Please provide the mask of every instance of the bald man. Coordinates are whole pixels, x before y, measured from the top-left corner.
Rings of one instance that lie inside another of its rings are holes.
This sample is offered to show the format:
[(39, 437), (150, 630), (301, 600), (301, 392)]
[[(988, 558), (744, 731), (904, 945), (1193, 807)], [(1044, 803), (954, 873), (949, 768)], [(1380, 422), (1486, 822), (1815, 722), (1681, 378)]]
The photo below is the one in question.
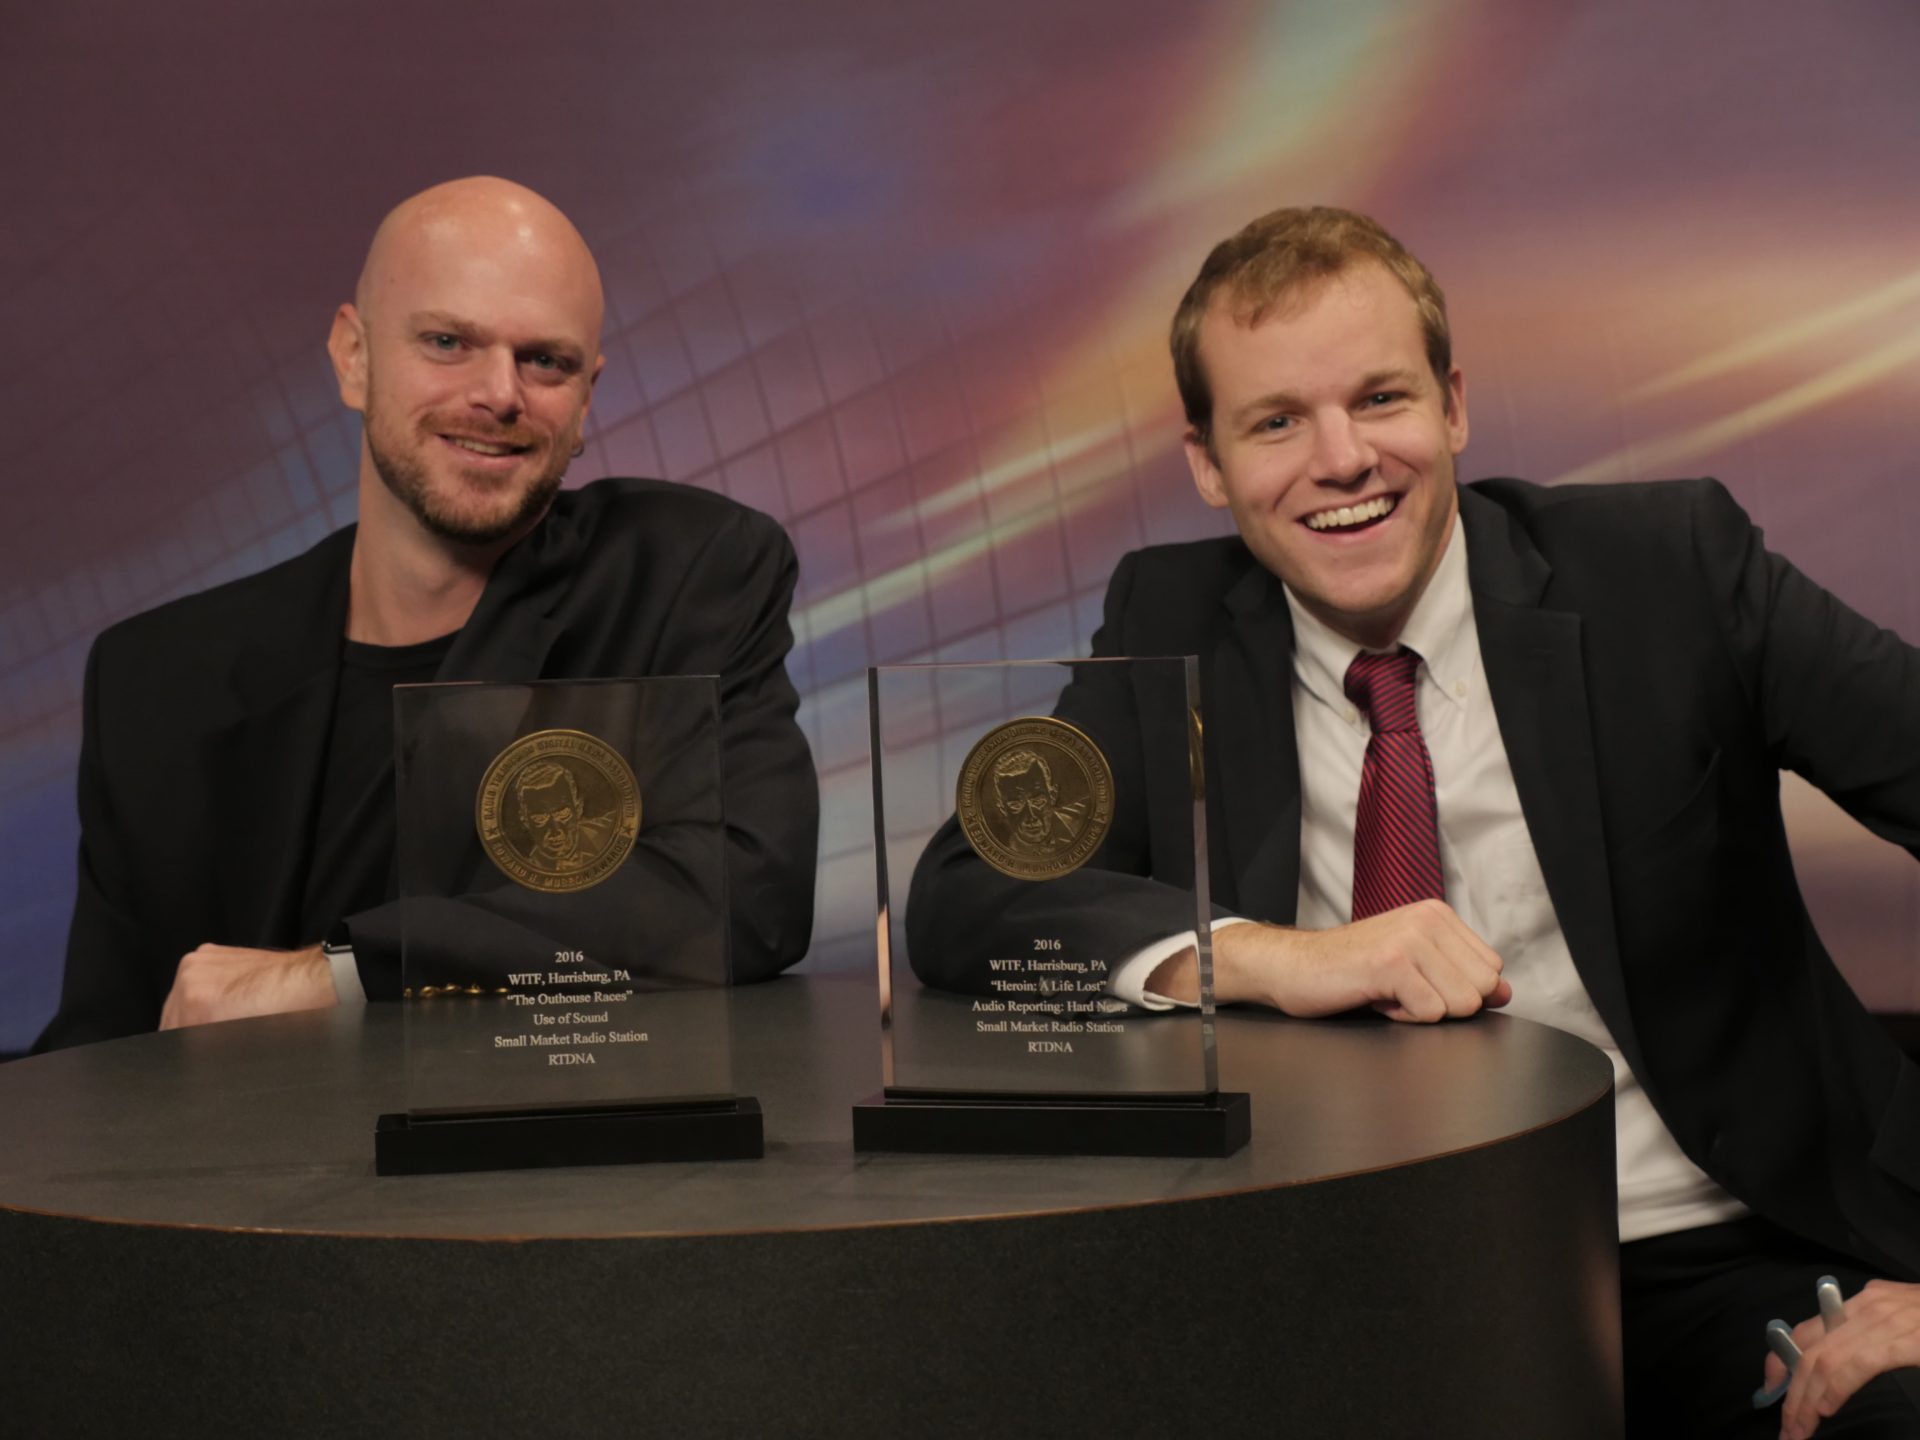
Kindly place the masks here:
[(364, 418), (358, 474), (359, 521), (278, 567), (137, 616), (101, 634), (88, 661), (79, 788), (83, 848), (61, 1005), (36, 1049), (161, 1028), (398, 995), (398, 922), (393, 895), (392, 688), (398, 682), (719, 674), (734, 978), (765, 978), (801, 958), (810, 935), (818, 792), (785, 666), (796, 561), (778, 525), (717, 495), (656, 481), (605, 480), (563, 493), (601, 367), (602, 288), (592, 253), (565, 215), (536, 193), (501, 179), (472, 178), (439, 185), (403, 202), (378, 226), (352, 300), (336, 312), (327, 345), (344, 403)]

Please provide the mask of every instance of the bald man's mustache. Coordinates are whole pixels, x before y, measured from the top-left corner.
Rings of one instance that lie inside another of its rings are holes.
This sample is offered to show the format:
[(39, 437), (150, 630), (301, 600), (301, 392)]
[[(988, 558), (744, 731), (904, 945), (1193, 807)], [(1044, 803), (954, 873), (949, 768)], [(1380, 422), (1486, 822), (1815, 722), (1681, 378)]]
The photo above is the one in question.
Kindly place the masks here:
[(540, 448), (548, 442), (548, 437), (518, 426), (496, 426), (477, 421), (469, 414), (430, 414), (421, 420), (419, 429), (424, 433), (455, 441), (466, 440), (517, 451), (528, 451)]

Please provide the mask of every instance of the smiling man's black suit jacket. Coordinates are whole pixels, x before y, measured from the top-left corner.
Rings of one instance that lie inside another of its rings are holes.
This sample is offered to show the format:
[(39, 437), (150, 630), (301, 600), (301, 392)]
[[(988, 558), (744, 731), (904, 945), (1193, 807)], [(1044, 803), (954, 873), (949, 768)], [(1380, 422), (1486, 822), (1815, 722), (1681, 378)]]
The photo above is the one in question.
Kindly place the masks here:
[[(1816, 935), (1796, 887), (1778, 800), (1780, 769), (1800, 772), (1877, 833), (1920, 854), (1920, 653), (1857, 615), (1773, 554), (1725, 489), (1712, 482), (1553, 488), (1497, 479), (1460, 490), (1474, 612), (1496, 715), (1540, 865), (1577, 969), (1618, 1044), (1684, 1151), (1721, 1185), (1772, 1221), (1897, 1274), (1920, 1275), (1920, 1076), (1843, 982)], [(1123, 559), (1110, 586), (1095, 655), (1198, 654), (1202, 673), (1211, 893), (1215, 905), (1252, 918), (1291, 924), (1299, 889), (1300, 791), (1293, 722), (1291, 621), (1282, 588), (1237, 538), (1145, 549)], [(1191, 803), (1180, 783), (1154, 793), (1138, 782), (1140, 740), (1128, 691), (1085, 666), (1057, 710), (1094, 735), (1114, 763), (1121, 808), (1091, 867), (1041, 886), (1005, 880), (976, 860), (950, 822), (920, 862), (908, 908), (909, 950), (923, 981), (980, 990), (984, 961), (1068, 909), (1111, 963), (1150, 939), (1192, 927), (1191, 906), (1142, 876), (1191, 885)], [(1146, 737), (1179, 753), (1184, 733)]]
[[(82, 832), (78, 891), (60, 1007), (36, 1049), (154, 1029), (181, 955), (204, 943), (296, 949), (322, 937), (297, 932), (346, 622), (353, 526), (267, 571), (138, 615), (102, 633), (88, 658), (78, 794)], [(735, 979), (762, 979), (799, 960), (810, 942), (819, 792), (784, 661), (791, 644), (788, 610), (798, 571), (790, 542), (775, 521), (715, 494), (661, 481), (605, 480), (559, 495), (542, 523), (503, 557), (437, 674), (440, 681), (718, 674), (732, 963)], [(390, 904), (348, 919), (358, 950), (375, 940), (388, 960), (360, 970), (374, 999), (398, 994), (398, 907)]]

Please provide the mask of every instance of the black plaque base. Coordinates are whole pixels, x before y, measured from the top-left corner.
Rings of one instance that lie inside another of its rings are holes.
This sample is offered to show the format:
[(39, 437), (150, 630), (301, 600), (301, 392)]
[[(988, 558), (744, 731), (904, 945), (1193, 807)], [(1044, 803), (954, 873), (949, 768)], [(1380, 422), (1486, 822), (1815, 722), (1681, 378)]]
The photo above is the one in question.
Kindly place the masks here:
[(670, 1161), (702, 1161), (763, 1158), (764, 1152), (762, 1113), (756, 1097), (737, 1097), (723, 1102), (576, 1111), (422, 1117), (405, 1113), (381, 1114), (375, 1131), (375, 1173), (381, 1176)]
[(1198, 1100), (1094, 1100), (877, 1095), (852, 1107), (855, 1151), (1135, 1156), (1224, 1157), (1244, 1147), (1250, 1136), (1250, 1102), (1245, 1092), (1219, 1092)]

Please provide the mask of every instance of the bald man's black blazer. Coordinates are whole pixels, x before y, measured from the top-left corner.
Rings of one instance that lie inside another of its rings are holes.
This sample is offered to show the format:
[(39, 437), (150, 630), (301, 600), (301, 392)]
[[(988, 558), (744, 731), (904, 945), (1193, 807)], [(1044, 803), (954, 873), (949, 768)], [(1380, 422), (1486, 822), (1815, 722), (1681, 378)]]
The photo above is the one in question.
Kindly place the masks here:
[[(1686, 1153), (1721, 1186), (1775, 1222), (1897, 1274), (1920, 1275), (1920, 1074), (1848, 988), (1820, 942), (1797, 889), (1779, 804), (1779, 770), (1801, 773), (1876, 833), (1920, 855), (1920, 653), (1852, 611), (1779, 558), (1716, 482), (1553, 488), (1493, 479), (1460, 489), (1475, 619), (1496, 715), (1547, 888), (1581, 978), (1648, 1095)], [(1291, 689), (1293, 630), (1282, 587), (1237, 538), (1151, 548), (1123, 558), (1110, 585), (1095, 655), (1198, 654), (1201, 666), (1211, 899), (1219, 908), (1281, 924), (1294, 920), (1300, 864), (1300, 788)], [(1121, 804), (1110, 834), (1088, 869), (1040, 886), (1005, 880), (976, 860), (950, 822), (917, 868), (907, 916), (910, 956), (924, 981), (956, 989), (981, 989), (985, 958), (1071, 921), (1111, 960), (1192, 924), (1192, 904), (1161, 883), (1192, 886), (1191, 803), (1183, 785), (1141, 780), (1140, 746), (1185, 746), (1180, 732), (1141, 734), (1132, 696), (1095, 667), (1082, 667), (1056, 711), (1093, 734), (1114, 763)]]
[[(109, 628), (96, 641), (87, 664), (78, 791), (82, 832), (78, 892), (59, 1008), (36, 1050), (153, 1029), (181, 956), (203, 943), (296, 949), (322, 938), (297, 932), (345, 628), (354, 527), (346, 527), (301, 556), (253, 576), (170, 603)], [(661, 481), (605, 480), (560, 495), (540, 525), (502, 558), (436, 676), (442, 681), (718, 674), (732, 966), (735, 979), (764, 979), (801, 958), (810, 941), (819, 791), (784, 662), (791, 645), (788, 611), (798, 572), (790, 542), (774, 520), (712, 493)], [(357, 948), (383, 957), (360, 971), (374, 999), (399, 993), (397, 905), (348, 918)]]

